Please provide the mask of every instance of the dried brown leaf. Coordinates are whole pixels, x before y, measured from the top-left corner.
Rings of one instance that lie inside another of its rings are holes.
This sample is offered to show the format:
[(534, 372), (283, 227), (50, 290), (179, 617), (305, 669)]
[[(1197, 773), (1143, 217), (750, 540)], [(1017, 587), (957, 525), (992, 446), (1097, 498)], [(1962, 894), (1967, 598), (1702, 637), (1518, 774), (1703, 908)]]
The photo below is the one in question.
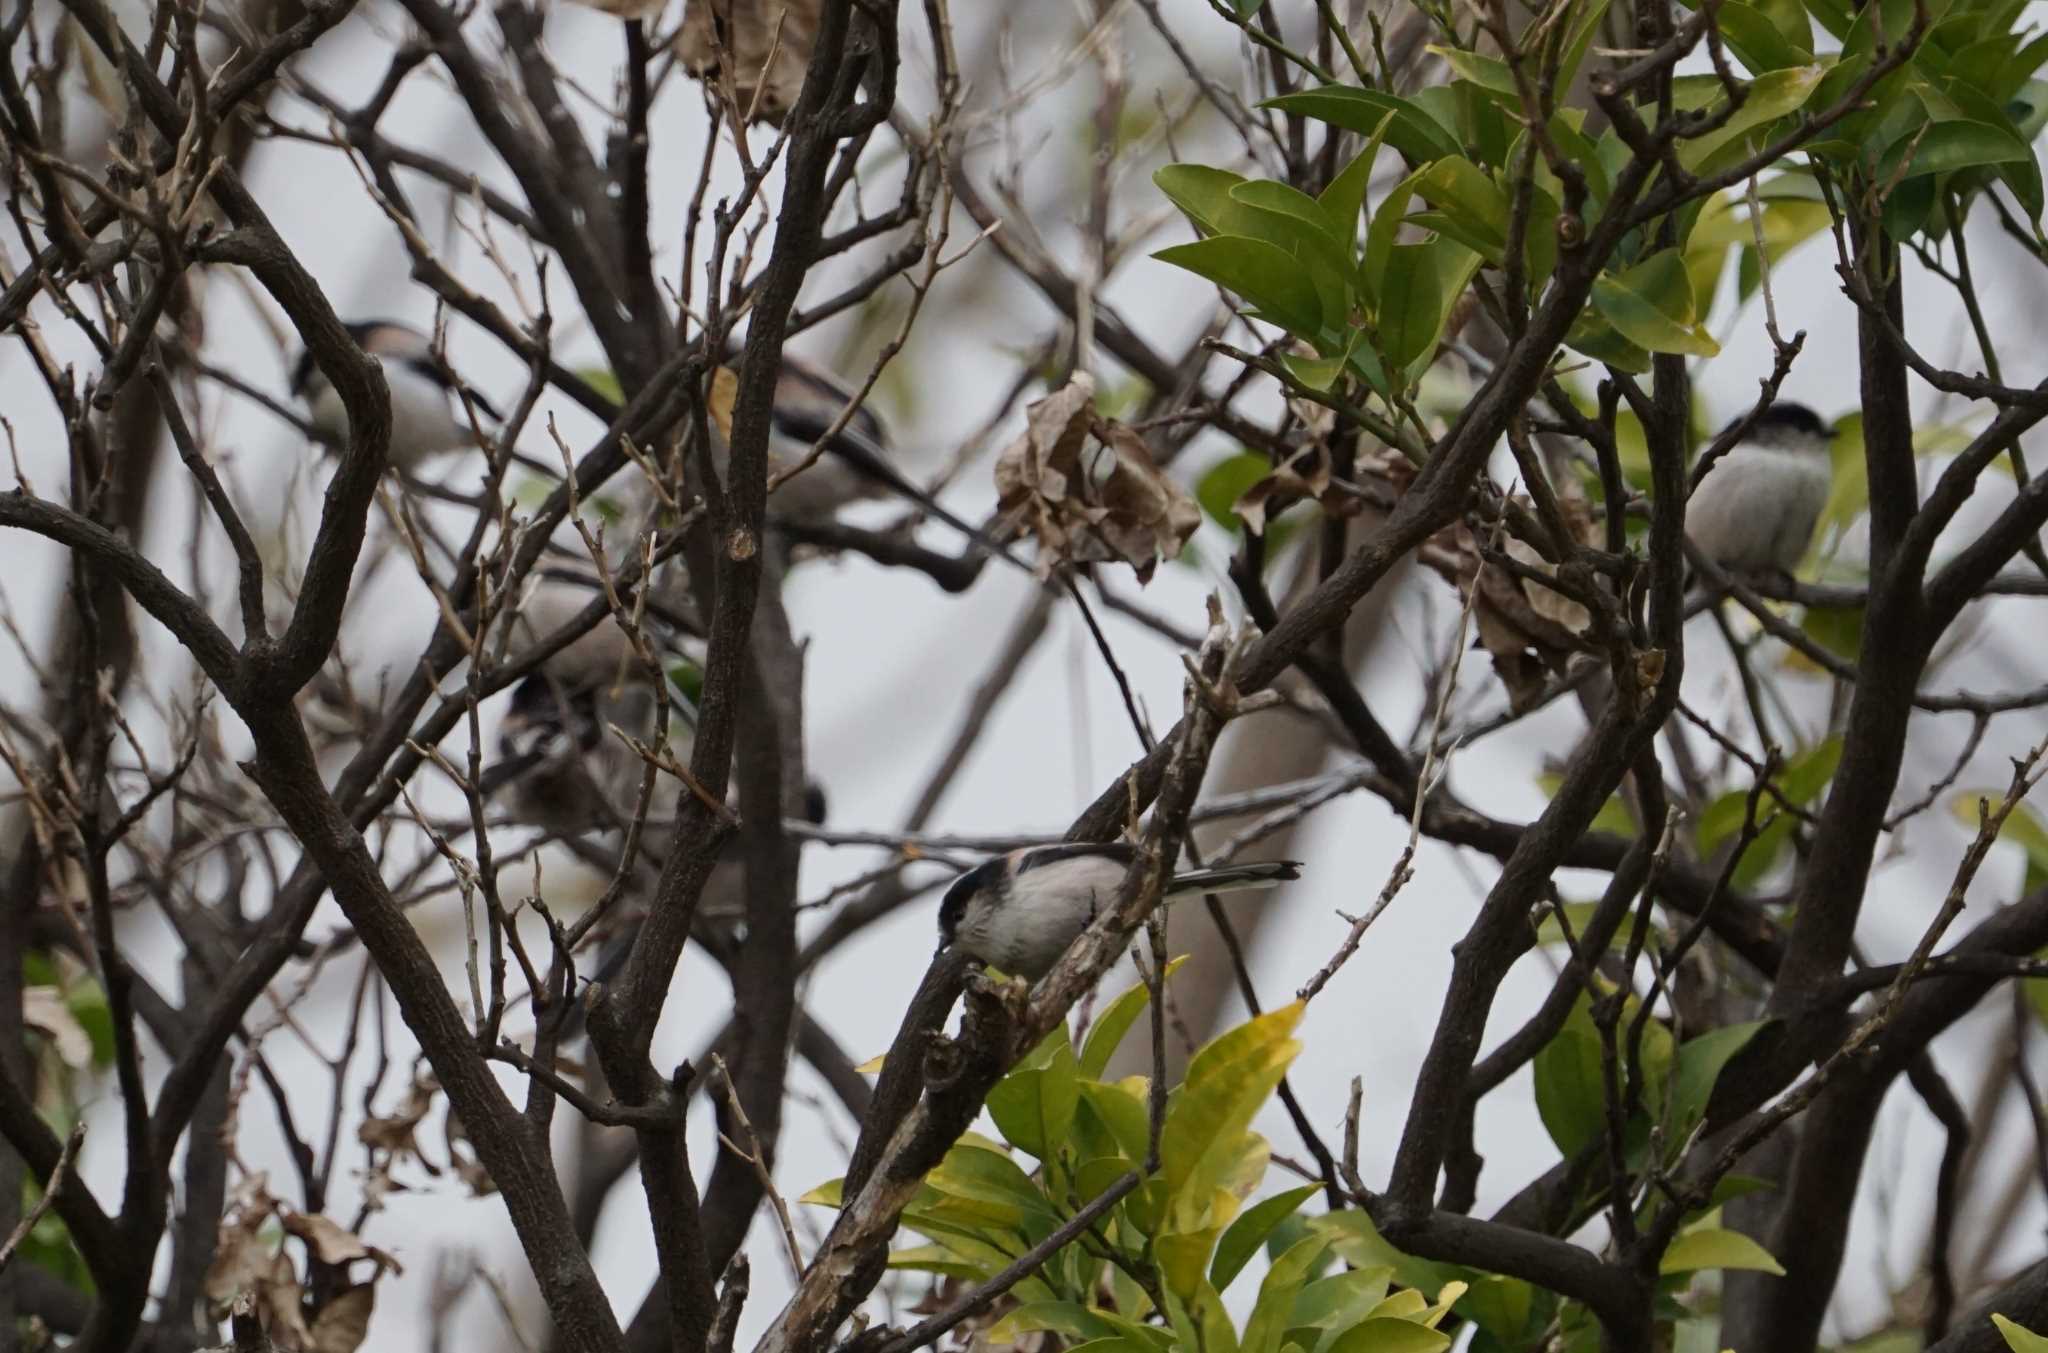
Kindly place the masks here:
[(389, 1116), (368, 1115), (358, 1127), (357, 1136), (362, 1144), (387, 1152), (393, 1161), (408, 1155), (418, 1160), (430, 1175), (439, 1175), (439, 1170), (421, 1153), (416, 1137), (416, 1129), (429, 1110), (439, 1086), (430, 1073), (422, 1070), (416, 1073), (414, 1081), (397, 1111)]
[(246, 1176), (236, 1188), (219, 1228), (215, 1253), (204, 1280), (204, 1292), (210, 1302), (221, 1308), (243, 1291), (254, 1291), (271, 1271), (277, 1254), (259, 1235), (276, 1211), (278, 1203), (267, 1191), (267, 1175), (259, 1172)]
[(374, 1280), (346, 1288), (335, 1295), (320, 1311), (310, 1331), (309, 1349), (314, 1353), (353, 1353), (363, 1343), (374, 1307)]
[(1303, 500), (1312, 500), (1354, 514), (1360, 505), (1348, 495), (1329, 495), (1334, 480), (1327, 446), (1318, 441), (1306, 446), (1246, 489), (1231, 508), (1253, 535), (1264, 535), (1269, 514), (1275, 515)]
[(1095, 415), (1093, 377), (1079, 372), (1065, 386), (1028, 407), (1026, 431), (998, 456), (993, 476), (1008, 527), (1030, 530), (1040, 546), (1039, 571), (1043, 577), (1058, 563), (1121, 560), (1134, 567), (1141, 583), (1149, 579), (1160, 555), (1177, 555), (1201, 522), (1200, 509), (1186, 491), (1159, 469), (1142, 437), (1128, 426)]
[(402, 1273), (402, 1268), (394, 1257), (387, 1252), (367, 1244), (352, 1232), (327, 1217), (284, 1209), (280, 1215), (285, 1230), (305, 1241), (313, 1256), (326, 1265), (344, 1265), (360, 1259), (373, 1259), (380, 1269), (386, 1268)]
[(694, 77), (721, 85), (729, 72), (740, 113), (779, 127), (797, 99), (815, 41), (820, 15), (820, 0), (689, 0), (673, 49), (681, 66)]
[(287, 1258), (280, 1252), (257, 1283), (257, 1291), (264, 1314), (267, 1332), (273, 1344), (286, 1353), (308, 1353), (312, 1346), (312, 1334), (304, 1319), (304, 1290)]

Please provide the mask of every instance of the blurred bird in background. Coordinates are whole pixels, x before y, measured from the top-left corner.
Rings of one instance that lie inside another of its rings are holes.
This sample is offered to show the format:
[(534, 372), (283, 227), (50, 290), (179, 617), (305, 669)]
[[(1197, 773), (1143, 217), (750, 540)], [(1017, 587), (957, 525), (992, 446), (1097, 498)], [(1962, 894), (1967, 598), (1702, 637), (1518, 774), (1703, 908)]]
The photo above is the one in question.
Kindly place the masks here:
[[(345, 327), (364, 352), (380, 360), (390, 394), (393, 425), (388, 456), (390, 467), (411, 476), (437, 456), (475, 449), (478, 441), (462, 403), (466, 400), (487, 423), (497, 423), (501, 416), (487, 399), (457, 378), (435, 350), (430, 336), (396, 320), (375, 319), (345, 323)], [(291, 390), (306, 406), (319, 439), (330, 448), (345, 445), (349, 434), (348, 416), (337, 392), (319, 369), (310, 350), (302, 350), (293, 369)]]

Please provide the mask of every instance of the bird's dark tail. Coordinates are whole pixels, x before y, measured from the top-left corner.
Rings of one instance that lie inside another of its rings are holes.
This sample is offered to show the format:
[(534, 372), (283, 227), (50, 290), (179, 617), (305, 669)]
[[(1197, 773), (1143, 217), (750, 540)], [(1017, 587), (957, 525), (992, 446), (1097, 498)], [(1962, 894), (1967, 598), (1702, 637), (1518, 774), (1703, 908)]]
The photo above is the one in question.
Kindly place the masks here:
[(1299, 878), (1301, 866), (1299, 861), (1271, 861), (1194, 871), (1178, 875), (1170, 883), (1165, 894), (1169, 897), (1270, 888)]

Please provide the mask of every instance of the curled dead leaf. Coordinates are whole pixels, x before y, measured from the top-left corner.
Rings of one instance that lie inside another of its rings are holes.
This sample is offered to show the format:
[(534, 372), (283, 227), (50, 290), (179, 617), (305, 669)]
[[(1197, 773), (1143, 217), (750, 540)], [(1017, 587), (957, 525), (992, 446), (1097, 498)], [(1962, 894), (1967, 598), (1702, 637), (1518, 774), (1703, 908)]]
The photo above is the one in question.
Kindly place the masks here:
[[(1582, 635), (1591, 625), (1591, 614), (1582, 604), (1558, 591), (1525, 577), (1518, 581), (1526, 600), (1535, 614), (1576, 635)], [(1556, 566), (1548, 563), (1536, 549), (1520, 540), (1511, 538), (1504, 542), (1504, 552), (1517, 561), (1549, 576), (1556, 576)]]
[(310, 1329), (309, 1353), (353, 1353), (364, 1341), (374, 1305), (374, 1281), (347, 1287), (334, 1295), (319, 1312)]
[(305, 1241), (310, 1252), (322, 1263), (339, 1266), (358, 1260), (367, 1259), (374, 1261), (380, 1271), (387, 1268), (394, 1272), (403, 1272), (402, 1267), (392, 1254), (367, 1244), (352, 1232), (327, 1217), (284, 1209), (280, 1214), (284, 1229)]
[(1026, 432), (999, 455), (993, 472), (1007, 529), (1027, 529), (1038, 539), (1040, 575), (1049, 575), (1056, 563), (1120, 560), (1133, 566), (1141, 583), (1149, 580), (1160, 556), (1177, 556), (1199, 525), (1202, 512), (1191, 496), (1159, 468), (1142, 436), (1128, 426), (1095, 415), (1093, 377), (1079, 372), (1065, 386), (1028, 407)]
[(439, 1086), (431, 1074), (422, 1069), (416, 1072), (414, 1081), (397, 1111), (389, 1116), (369, 1116), (358, 1126), (357, 1135), (361, 1144), (389, 1153), (387, 1165), (408, 1155), (417, 1159), (430, 1175), (439, 1175), (439, 1170), (421, 1153), (416, 1136), (417, 1127), (429, 1110)]
[[(1417, 558), (1456, 586), (1462, 600), (1478, 588), (1472, 604), (1473, 624), (1478, 645), (1489, 653), (1514, 710), (1524, 710), (1548, 688), (1549, 675), (1562, 672), (1572, 655), (1587, 647), (1581, 635), (1536, 607), (1531, 592), (1551, 592), (1539, 584), (1528, 584), (1499, 566), (1484, 566), (1478, 540), (1462, 522), (1436, 534), (1419, 549)], [(1516, 559), (1541, 561), (1532, 550), (1525, 559), (1519, 542), (1505, 542), (1503, 552)]]
[[(1317, 441), (1304, 447), (1245, 490), (1233, 505), (1232, 510), (1244, 523), (1246, 530), (1255, 535), (1264, 535), (1269, 514), (1276, 515), (1304, 499), (1330, 505), (1333, 478), (1329, 454), (1325, 443)], [(1359, 503), (1349, 495), (1338, 495), (1336, 510), (1349, 514), (1359, 510)]]
[(216, 1250), (205, 1276), (203, 1290), (210, 1303), (221, 1310), (241, 1292), (254, 1292), (272, 1269), (276, 1251), (259, 1235), (278, 1209), (277, 1200), (267, 1192), (267, 1175), (260, 1172), (245, 1176), (234, 1191), (218, 1231)]
[(740, 114), (778, 127), (796, 101), (812, 51), (820, 17), (820, 0), (690, 0), (672, 48), (685, 71), (722, 89), (728, 79)]

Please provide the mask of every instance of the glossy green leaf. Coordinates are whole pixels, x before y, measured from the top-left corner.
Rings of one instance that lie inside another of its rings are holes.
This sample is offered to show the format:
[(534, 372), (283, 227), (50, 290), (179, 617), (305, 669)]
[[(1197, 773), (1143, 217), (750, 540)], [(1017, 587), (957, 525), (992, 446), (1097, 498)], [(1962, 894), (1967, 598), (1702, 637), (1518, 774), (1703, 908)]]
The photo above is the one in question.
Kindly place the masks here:
[(1733, 0), (1724, 0), (1717, 16), (1724, 41), (1748, 69), (1759, 74), (1809, 64), (1814, 60), (1811, 48), (1798, 46), (1761, 8)]
[(1484, 170), (1463, 157), (1447, 157), (1426, 168), (1414, 182), (1415, 193), (1447, 214), (1460, 227), (1459, 238), (1476, 248), (1492, 263), (1501, 260), (1505, 239), (1505, 228), (1510, 208), (1505, 193)]
[(1044, 1331), (1054, 1332), (1072, 1340), (1118, 1339), (1118, 1331), (1113, 1324), (1091, 1309), (1079, 1303), (1066, 1301), (1038, 1301), (1019, 1304), (988, 1330), (986, 1336), (989, 1342), (998, 1346), (1014, 1342), (1022, 1335)]
[(1445, 312), (1446, 299), (1442, 294), (1434, 243), (1396, 245), (1391, 252), (1379, 295), (1378, 324), (1381, 352), (1394, 367), (1405, 367), (1423, 354), (1433, 343)]
[(1298, 1292), (1290, 1317), (1291, 1337), (1299, 1341), (1313, 1332), (1314, 1337), (1306, 1342), (1312, 1353), (1324, 1353), (1342, 1332), (1368, 1317), (1387, 1295), (1394, 1274), (1390, 1265), (1364, 1269), (1354, 1269), (1311, 1281)]
[[(1088, 1032), (1076, 1067), (1081, 1077), (1098, 1081), (1131, 1027), (1150, 1002), (1150, 989), (1141, 981), (1122, 992), (1098, 1013)], [(1264, 458), (1246, 453), (1224, 459), (1204, 474), (1197, 487), (1197, 500), (1213, 518), (1228, 525), (1232, 520), (1230, 510), (1245, 488), (1270, 472), (1270, 465)], [(1170, 959), (1164, 977), (1169, 980), (1187, 960), (1186, 954)], [(1228, 472), (1216, 484), (1210, 481), (1227, 468)]]
[(1909, 178), (1942, 174), (1969, 167), (2000, 164), (2030, 159), (2030, 150), (2012, 129), (1972, 120), (1961, 119), (1927, 124), (1917, 136), (1908, 138), (1889, 149), (1879, 164), (1880, 182), (1902, 172), (1901, 165), (1906, 162), (1902, 177)]
[(1714, 1086), (1727, 1063), (1748, 1044), (1769, 1021), (1753, 1021), (1719, 1027), (1686, 1041), (1677, 1049), (1672, 1106), (1673, 1120), (1671, 1137), (1680, 1142), (1703, 1117)]
[(1168, 198), (1208, 234), (1223, 233), (1234, 205), (1229, 191), (1246, 180), (1236, 173), (1200, 164), (1168, 164), (1153, 174), (1154, 183)]
[(1719, 353), (1719, 347), (1698, 323), (1688, 275), (1677, 249), (1666, 249), (1619, 275), (1604, 275), (1594, 283), (1594, 306), (1622, 337), (1648, 351), (1711, 357)]
[(1723, 125), (1698, 137), (1679, 141), (1677, 154), (1681, 164), (1689, 170), (1697, 170), (1717, 152), (1765, 126), (1800, 109), (1811, 98), (1827, 69), (1819, 64), (1810, 64), (1769, 71), (1748, 84), (1742, 104)]
[(1490, 94), (1498, 96), (1514, 107), (1520, 107), (1520, 95), (1511, 71), (1504, 61), (1462, 49), (1432, 43), (1427, 50), (1445, 61), (1453, 73)]
[(1683, 1233), (1675, 1239), (1660, 1261), (1659, 1272), (1666, 1275), (1705, 1270), (1736, 1270), (1764, 1272), (1783, 1277), (1786, 1272), (1776, 1259), (1756, 1241), (1738, 1232), (1719, 1228), (1707, 1228)]
[(1606, 1101), (1601, 1042), (1586, 1012), (1583, 998), (1566, 1025), (1537, 1054), (1533, 1063), (1535, 1103), (1548, 1134), (1563, 1156), (1570, 1160), (1606, 1132)]
[(1044, 1161), (1066, 1141), (1079, 1095), (1076, 1060), (1068, 1040), (1066, 1028), (1062, 1023), (1021, 1063), (990, 1091), (986, 1105), (1006, 1140)]
[(1372, 173), (1381, 147), (1394, 115), (1386, 113), (1365, 146), (1317, 197), (1316, 201), (1334, 225), (1340, 240), (1348, 246), (1355, 238)]
[(1209, 1272), (1209, 1281), (1218, 1291), (1225, 1290), (1278, 1226), (1319, 1190), (1320, 1186), (1311, 1184), (1291, 1189), (1262, 1200), (1240, 1214), (1223, 1233), (1217, 1244)]
[(1197, 1053), (1169, 1110), (1161, 1138), (1161, 1175), (1177, 1207), (1205, 1208), (1214, 1189), (1242, 1151), (1242, 1139), (1253, 1117), (1276, 1087), (1301, 1045), (1291, 1037), (1305, 1010), (1299, 1000), (1260, 1016), (1218, 1037)]
[(1157, 250), (1152, 257), (1202, 276), (1238, 295), (1288, 331), (1307, 337), (1317, 336), (1322, 326), (1322, 302), (1315, 286), (1297, 260), (1284, 249), (1268, 242), (1240, 236), (1218, 236)]
[(1329, 1243), (1323, 1236), (1311, 1236), (1295, 1245), (1273, 1263), (1262, 1281), (1257, 1301), (1247, 1322), (1239, 1346), (1241, 1353), (1278, 1353), (1296, 1298)]
[(1276, 97), (1265, 101), (1261, 106), (1322, 121), (1368, 136), (1375, 134), (1390, 112), (1395, 116), (1387, 127), (1385, 140), (1415, 166), (1462, 152), (1458, 140), (1415, 102), (1395, 95), (1343, 85), (1332, 85)]
[[(1598, 32), (1611, 0), (1594, 0), (1591, 4), (1585, 5), (1577, 17), (1561, 61), (1555, 90), (1565, 90), (1571, 87), (1584, 56)], [(1604, 186), (1595, 193), (1596, 200), (1604, 200), (1607, 191)], [(1570, 154), (1570, 147), (1563, 147)]]
[(1366, 1320), (1346, 1331), (1329, 1345), (1328, 1353), (1441, 1353), (1452, 1344), (1450, 1336), (1425, 1325), (1396, 1318), (1378, 1317)]
[(1328, 1237), (1333, 1251), (1347, 1263), (1361, 1269), (1392, 1267), (1398, 1283), (1427, 1291), (1440, 1291), (1447, 1283), (1471, 1279), (1471, 1272), (1458, 1266), (1410, 1256), (1382, 1238), (1367, 1213), (1357, 1210), (1346, 1210), (1312, 1218), (1309, 1223), (1312, 1232)]

